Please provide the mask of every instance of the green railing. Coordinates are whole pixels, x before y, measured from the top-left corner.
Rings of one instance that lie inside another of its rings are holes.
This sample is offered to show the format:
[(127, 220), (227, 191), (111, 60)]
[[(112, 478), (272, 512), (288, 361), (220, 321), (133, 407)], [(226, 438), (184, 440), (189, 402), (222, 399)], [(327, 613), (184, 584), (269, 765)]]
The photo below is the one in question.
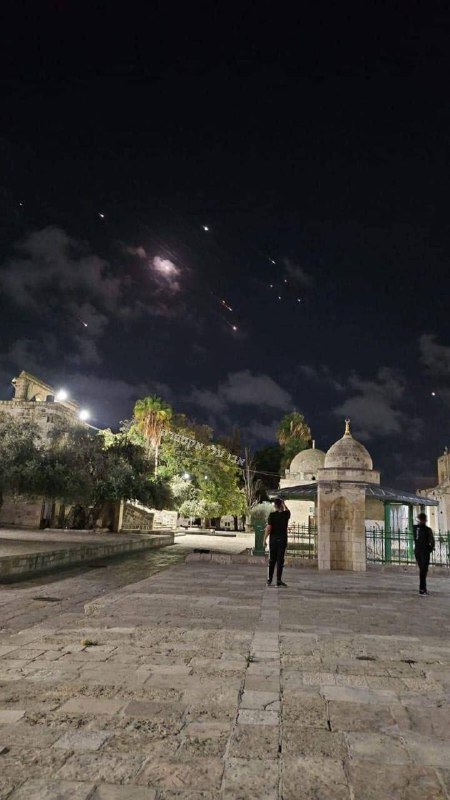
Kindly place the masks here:
[[(374, 527), (366, 529), (366, 554), (368, 563), (415, 564), (413, 535), (406, 530), (395, 530), (385, 534), (383, 529)], [(310, 525), (291, 524), (288, 529), (288, 540), (286, 556), (292, 558), (317, 559), (317, 526)], [(430, 564), (450, 568), (450, 532), (435, 534), (435, 550), (431, 553)]]
[(292, 557), (309, 559), (313, 559), (317, 558), (317, 529), (315, 525), (309, 525), (291, 524), (288, 528), (288, 542), (286, 552), (286, 557)]
[[(382, 528), (366, 528), (366, 555), (368, 563), (415, 564), (413, 534), (406, 530), (395, 530), (385, 533)], [(450, 567), (450, 532), (435, 534), (435, 549), (431, 554), (430, 565)]]

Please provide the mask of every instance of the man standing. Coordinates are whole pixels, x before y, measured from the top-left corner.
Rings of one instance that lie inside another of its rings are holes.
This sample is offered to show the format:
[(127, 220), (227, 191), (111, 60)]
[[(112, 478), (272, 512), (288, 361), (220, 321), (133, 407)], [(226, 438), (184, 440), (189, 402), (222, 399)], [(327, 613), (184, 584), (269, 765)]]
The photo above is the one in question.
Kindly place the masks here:
[(419, 592), (421, 596), (428, 595), (426, 580), (431, 553), (435, 547), (435, 541), (431, 528), (426, 525), (427, 517), (423, 512), (418, 515), (418, 524), (414, 526), (415, 558), (420, 570), (420, 587)]
[(286, 587), (286, 585), (282, 580), (282, 575), (284, 563), (284, 558), (287, 545), (287, 529), (290, 516), (290, 512), (286, 507), (284, 501), (280, 498), (276, 498), (274, 502), (275, 510), (269, 514), (267, 525), (265, 529), (264, 540), (264, 548), (268, 537), (270, 537), (269, 546), (269, 565), (267, 585), (271, 585), (276, 564), (277, 570), (277, 587)]

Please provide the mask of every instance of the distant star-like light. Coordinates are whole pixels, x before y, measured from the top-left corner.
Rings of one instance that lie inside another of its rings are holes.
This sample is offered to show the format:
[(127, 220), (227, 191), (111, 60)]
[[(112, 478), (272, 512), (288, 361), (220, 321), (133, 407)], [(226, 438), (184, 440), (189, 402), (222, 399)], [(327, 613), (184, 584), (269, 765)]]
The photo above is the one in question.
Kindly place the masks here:
[(436, 395), (437, 394), (433, 391), (432, 390), (431, 394), (434, 398)]
[(209, 227), (207, 225), (203, 225), (202, 227), (204, 231), (209, 231)]
[(105, 214), (100, 212), (99, 211), (98, 216), (102, 219), (106, 218), (105, 217)]
[(233, 331), (237, 331), (238, 329), (236, 325), (233, 325), (232, 328)]

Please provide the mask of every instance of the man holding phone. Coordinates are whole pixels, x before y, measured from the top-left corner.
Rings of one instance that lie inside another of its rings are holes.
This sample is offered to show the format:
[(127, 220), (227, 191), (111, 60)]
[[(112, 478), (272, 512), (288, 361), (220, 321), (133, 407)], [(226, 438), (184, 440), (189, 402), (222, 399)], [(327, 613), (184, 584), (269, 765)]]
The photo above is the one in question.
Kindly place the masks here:
[(275, 510), (269, 514), (267, 525), (265, 529), (264, 540), (264, 548), (269, 537), (269, 563), (267, 585), (272, 585), (273, 576), (276, 564), (277, 570), (277, 587), (285, 587), (288, 585), (282, 581), (282, 575), (284, 564), (284, 560), (287, 543), (287, 530), (290, 517), (290, 511), (286, 508), (283, 498), (276, 498), (274, 502)]

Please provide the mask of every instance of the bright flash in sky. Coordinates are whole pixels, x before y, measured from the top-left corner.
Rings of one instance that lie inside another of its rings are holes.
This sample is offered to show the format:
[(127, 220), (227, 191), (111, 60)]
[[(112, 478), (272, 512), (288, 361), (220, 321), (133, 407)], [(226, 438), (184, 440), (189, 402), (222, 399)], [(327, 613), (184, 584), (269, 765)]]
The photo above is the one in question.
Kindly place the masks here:
[(105, 218), (105, 214), (101, 212), (99, 212), (98, 215), (101, 219), (104, 219)]
[(232, 327), (233, 331), (237, 331), (238, 329), (236, 325), (233, 325)]
[(432, 390), (431, 394), (434, 398), (436, 395), (437, 394), (433, 391)]
[(63, 401), (68, 399), (68, 392), (64, 389), (60, 389), (56, 394), (55, 400), (59, 401)]
[(80, 420), (85, 421), (86, 421), (89, 419), (90, 415), (89, 411), (87, 409), (83, 409), (79, 412), (79, 416)]
[(209, 226), (205, 225), (202, 226), (202, 227), (204, 231), (209, 231)]
[(271, 263), (275, 265), (276, 263), (276, 261), (272, 259), (270, 259)]
[(168, 277), (175, 276), (179, 274), (179, 269), (168, 259), (164, 259), (158, 256), (153, 259), (153, 265), (158, 272)]

